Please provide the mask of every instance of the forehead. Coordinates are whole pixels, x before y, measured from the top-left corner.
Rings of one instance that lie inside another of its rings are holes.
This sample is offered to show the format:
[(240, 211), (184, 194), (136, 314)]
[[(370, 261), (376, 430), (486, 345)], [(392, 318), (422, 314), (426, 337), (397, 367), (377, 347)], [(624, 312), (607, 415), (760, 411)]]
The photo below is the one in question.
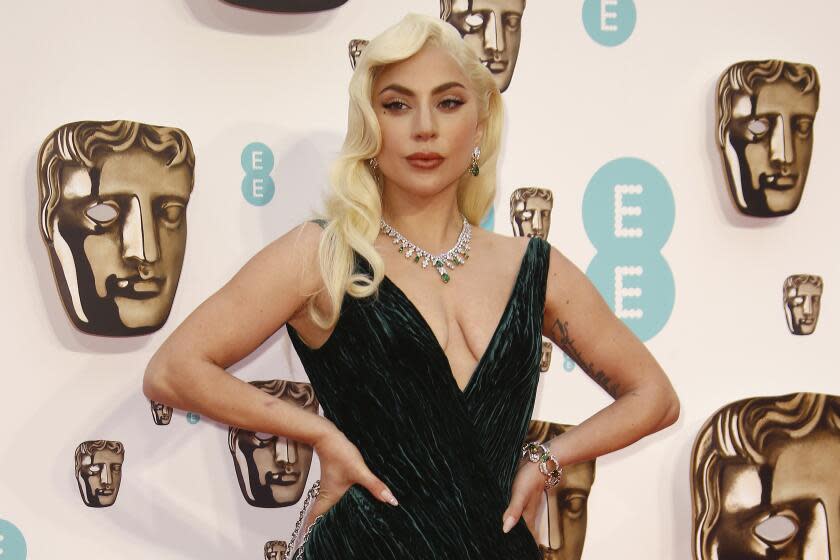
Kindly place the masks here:
[(816, 285), (810, 282), (805, 282), (801, 284), (796, 288), (797, 294), (806, 295), (818, 294), (822, 291)]
[(521, 0), (452, 0), (452, 13), (491, 10), (489, 11), (519, 12), (523, 12), (525, 1)]
[(118, 463), (122, 462), (122, 455), (116, 453), (110, 450), (105, 449), (103, 450), (99, 450), (94, 453), (92, 462), (95, 464), (100, 463)]
[[(755, 104), (755, 114), (802, 114), (814, 116), (817, 110), (817, 94), (813, 91), (803, 94), (797, 87), (785, 80), (780, 80), (773, 83), (759, 85), (756, 89)], [(751, 115), (753, 111), (753, 100), (748, 94), (738, 93), (733, 95), (732, 102), (733, 117), (745, 117)]]
[(433, 89), (442, 84), (452, 81), (467, 85), (466, 77), (452, 55), (441, 47), (434, 45), (426, 45), (419, 51), (407, 59), (387, 66), (379, 75), (374, 82), (374, 91), (378, 95), (382, 88), (392, 84), (397, 83), (419, 93)]

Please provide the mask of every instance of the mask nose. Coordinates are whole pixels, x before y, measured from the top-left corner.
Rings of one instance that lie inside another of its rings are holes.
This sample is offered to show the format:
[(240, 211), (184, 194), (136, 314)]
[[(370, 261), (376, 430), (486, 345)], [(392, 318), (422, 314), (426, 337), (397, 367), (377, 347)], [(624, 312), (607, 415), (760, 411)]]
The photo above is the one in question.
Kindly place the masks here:
[(484, 47), (486, 51), (493, 54), (494, 59), (499, 60), (505, 49), (504, 36), (501, 19), (496, 16), (495, 12), (491, 11), (488, 15), (484, 30)]
[(793, 162), (795, 158), (792, 137), (792, 132), (789, 126), (786, 126), (785, 120), (782, 115), (777, 115), (773, 120), (772, 124), (771, 147), (771, 161), (782, 167), (785, 172), (789, 172), (789, 167)]
[(153, 263), (159, 260), (160, 255), (155, 228), (155, 223), (152, 210), (148, 204), (142, 204), (136, 195), (131, 200), (122, 231), (123, 251), (125, 260), (135, 260), (147, 263)]

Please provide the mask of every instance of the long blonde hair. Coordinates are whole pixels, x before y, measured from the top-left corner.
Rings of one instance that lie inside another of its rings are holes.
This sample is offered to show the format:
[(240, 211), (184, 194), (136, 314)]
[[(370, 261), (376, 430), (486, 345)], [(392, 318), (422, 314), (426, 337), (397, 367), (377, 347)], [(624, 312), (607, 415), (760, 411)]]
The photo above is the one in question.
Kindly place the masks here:
[[(478, 225), (490, 208), (495, 197), (496, 169), (503, 115), (500, 93), (489, 71), (450, 24), (429, 16), (410, 14), (369, 42), (359, 59), (349, 85), (350, 97), (347, 134), (340, 154), (332, 167), (330, 176), (332, 189), (326, 200), (324, 217), (327, 221), (319, 247), (319, 259), (321, 272), (331, 305), (330, 311), (323, 313), (315, 307), (315, 297), (310, 298), (308, 305), (311, 318), (321, 329), (330, 329), (337, 321), (345, 294), (358, 298), (373, 295), (384, 277), (384, 262), (372, 244), (378, 235), (381, 212), (381, 191), (367, 161), (379, 153), (381, 146), (381, 133), (373, 104), (372, 88), (374, 80), (386, 66), (409, 58), (428, 44), (439, 46), (451, 54), (464, 73), (477, 98), (479, 119), (485, 126), (481, 142), (481, 172), (478, 177), (465, 172), (457, 186), (457, 202), (460, 210), (471, 224)], [(372, 270), (372, 278), (356, 271), (354, 251), (369, 262)]]

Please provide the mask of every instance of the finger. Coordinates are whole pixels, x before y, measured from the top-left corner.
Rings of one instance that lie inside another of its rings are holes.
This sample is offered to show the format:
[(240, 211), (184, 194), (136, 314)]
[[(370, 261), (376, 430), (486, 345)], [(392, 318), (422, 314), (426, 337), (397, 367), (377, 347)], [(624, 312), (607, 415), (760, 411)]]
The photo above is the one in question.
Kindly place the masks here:
[(509, 506), (502, 515), (503, 523), (503, 532), (506, 533), (513, 527), (521, 516), (524, 509), (526, 497), (524, 495), (521, 491), (517, 492), (514, 488)]
[(398, 502), (396, 498), (384, 482), (383, 482), (370, 471), (368, 470), (361, 476), (360, 484), (366, 488), (370, 493), (381, 501), (388, 503), (394, 506), (399, 506)]

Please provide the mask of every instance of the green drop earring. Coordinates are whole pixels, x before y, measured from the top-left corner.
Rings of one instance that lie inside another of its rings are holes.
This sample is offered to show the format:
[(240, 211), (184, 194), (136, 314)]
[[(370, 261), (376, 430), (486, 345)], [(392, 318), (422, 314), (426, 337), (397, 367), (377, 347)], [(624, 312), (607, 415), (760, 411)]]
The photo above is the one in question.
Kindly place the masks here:
[(478, 176), (480, 171), (478, 163), (479, 158), (481, 153), (480, 149), (477, 145), (473, 150), (472, 159), (471, 165), (468, 171), (474, 176)]

